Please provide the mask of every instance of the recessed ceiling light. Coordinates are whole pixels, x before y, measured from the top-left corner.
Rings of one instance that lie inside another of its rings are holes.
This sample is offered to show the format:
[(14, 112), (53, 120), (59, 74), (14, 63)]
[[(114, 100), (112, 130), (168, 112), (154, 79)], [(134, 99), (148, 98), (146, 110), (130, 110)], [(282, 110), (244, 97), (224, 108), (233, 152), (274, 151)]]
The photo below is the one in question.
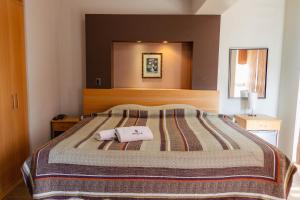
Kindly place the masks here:
[(143, 41), (138, 40), (137, 43), (141, 43)]
[(168, 43), (168, 41), (163, 41), (164, 44)]

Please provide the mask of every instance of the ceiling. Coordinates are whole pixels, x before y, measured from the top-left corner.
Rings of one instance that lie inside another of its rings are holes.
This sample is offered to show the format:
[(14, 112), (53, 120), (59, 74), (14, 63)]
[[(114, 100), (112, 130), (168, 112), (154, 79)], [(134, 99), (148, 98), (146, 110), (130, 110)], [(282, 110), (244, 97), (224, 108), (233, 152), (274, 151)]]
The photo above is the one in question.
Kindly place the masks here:
[(191, 14), (200, 14), (198, 15), (213, 14), (220, 15), (222, 14), (237, 2), (239, 0), (191, 0), (189, 2), (191, 10)]

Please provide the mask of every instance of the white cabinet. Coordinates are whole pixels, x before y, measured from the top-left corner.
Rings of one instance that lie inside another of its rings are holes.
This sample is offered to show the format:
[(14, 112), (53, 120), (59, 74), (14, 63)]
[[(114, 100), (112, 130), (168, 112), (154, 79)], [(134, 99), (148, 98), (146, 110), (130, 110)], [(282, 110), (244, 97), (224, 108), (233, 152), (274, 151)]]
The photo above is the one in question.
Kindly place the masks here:
[(269, 143), (275, 146), (277, 146), (278, 131), (249, 131), (252, 133)]

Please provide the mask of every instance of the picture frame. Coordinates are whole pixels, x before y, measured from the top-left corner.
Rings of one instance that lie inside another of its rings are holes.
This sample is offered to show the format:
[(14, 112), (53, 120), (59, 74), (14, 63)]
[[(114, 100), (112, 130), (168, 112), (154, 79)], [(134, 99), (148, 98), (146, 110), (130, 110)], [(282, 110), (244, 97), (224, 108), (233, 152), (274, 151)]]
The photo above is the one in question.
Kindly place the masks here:
[(142, 53), (142, 78), (162, 78), (162, 53)]

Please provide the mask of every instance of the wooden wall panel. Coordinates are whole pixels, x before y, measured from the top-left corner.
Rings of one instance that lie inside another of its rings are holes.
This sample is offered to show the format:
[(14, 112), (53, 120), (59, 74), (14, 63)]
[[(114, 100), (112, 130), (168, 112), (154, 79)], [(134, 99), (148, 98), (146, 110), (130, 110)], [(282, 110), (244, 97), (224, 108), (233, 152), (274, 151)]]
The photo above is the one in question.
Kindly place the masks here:
[(192, 105), (200, 109), (207, 111), (218, 113), (219, 105), (219, 92), (212, 90), (207, 90), (203, 91), (199, 90), (186, 90), (164, 89), (138, 89), (129, 88), (125, 89), (85, 89), (83, 92), (83, 108), (84, 114), (88, 114), (105, 111), (112, 107), (117, 105), (128, 104), (136, 104), (148, 106), (156, 106), (170, 104), (187, 104)]

